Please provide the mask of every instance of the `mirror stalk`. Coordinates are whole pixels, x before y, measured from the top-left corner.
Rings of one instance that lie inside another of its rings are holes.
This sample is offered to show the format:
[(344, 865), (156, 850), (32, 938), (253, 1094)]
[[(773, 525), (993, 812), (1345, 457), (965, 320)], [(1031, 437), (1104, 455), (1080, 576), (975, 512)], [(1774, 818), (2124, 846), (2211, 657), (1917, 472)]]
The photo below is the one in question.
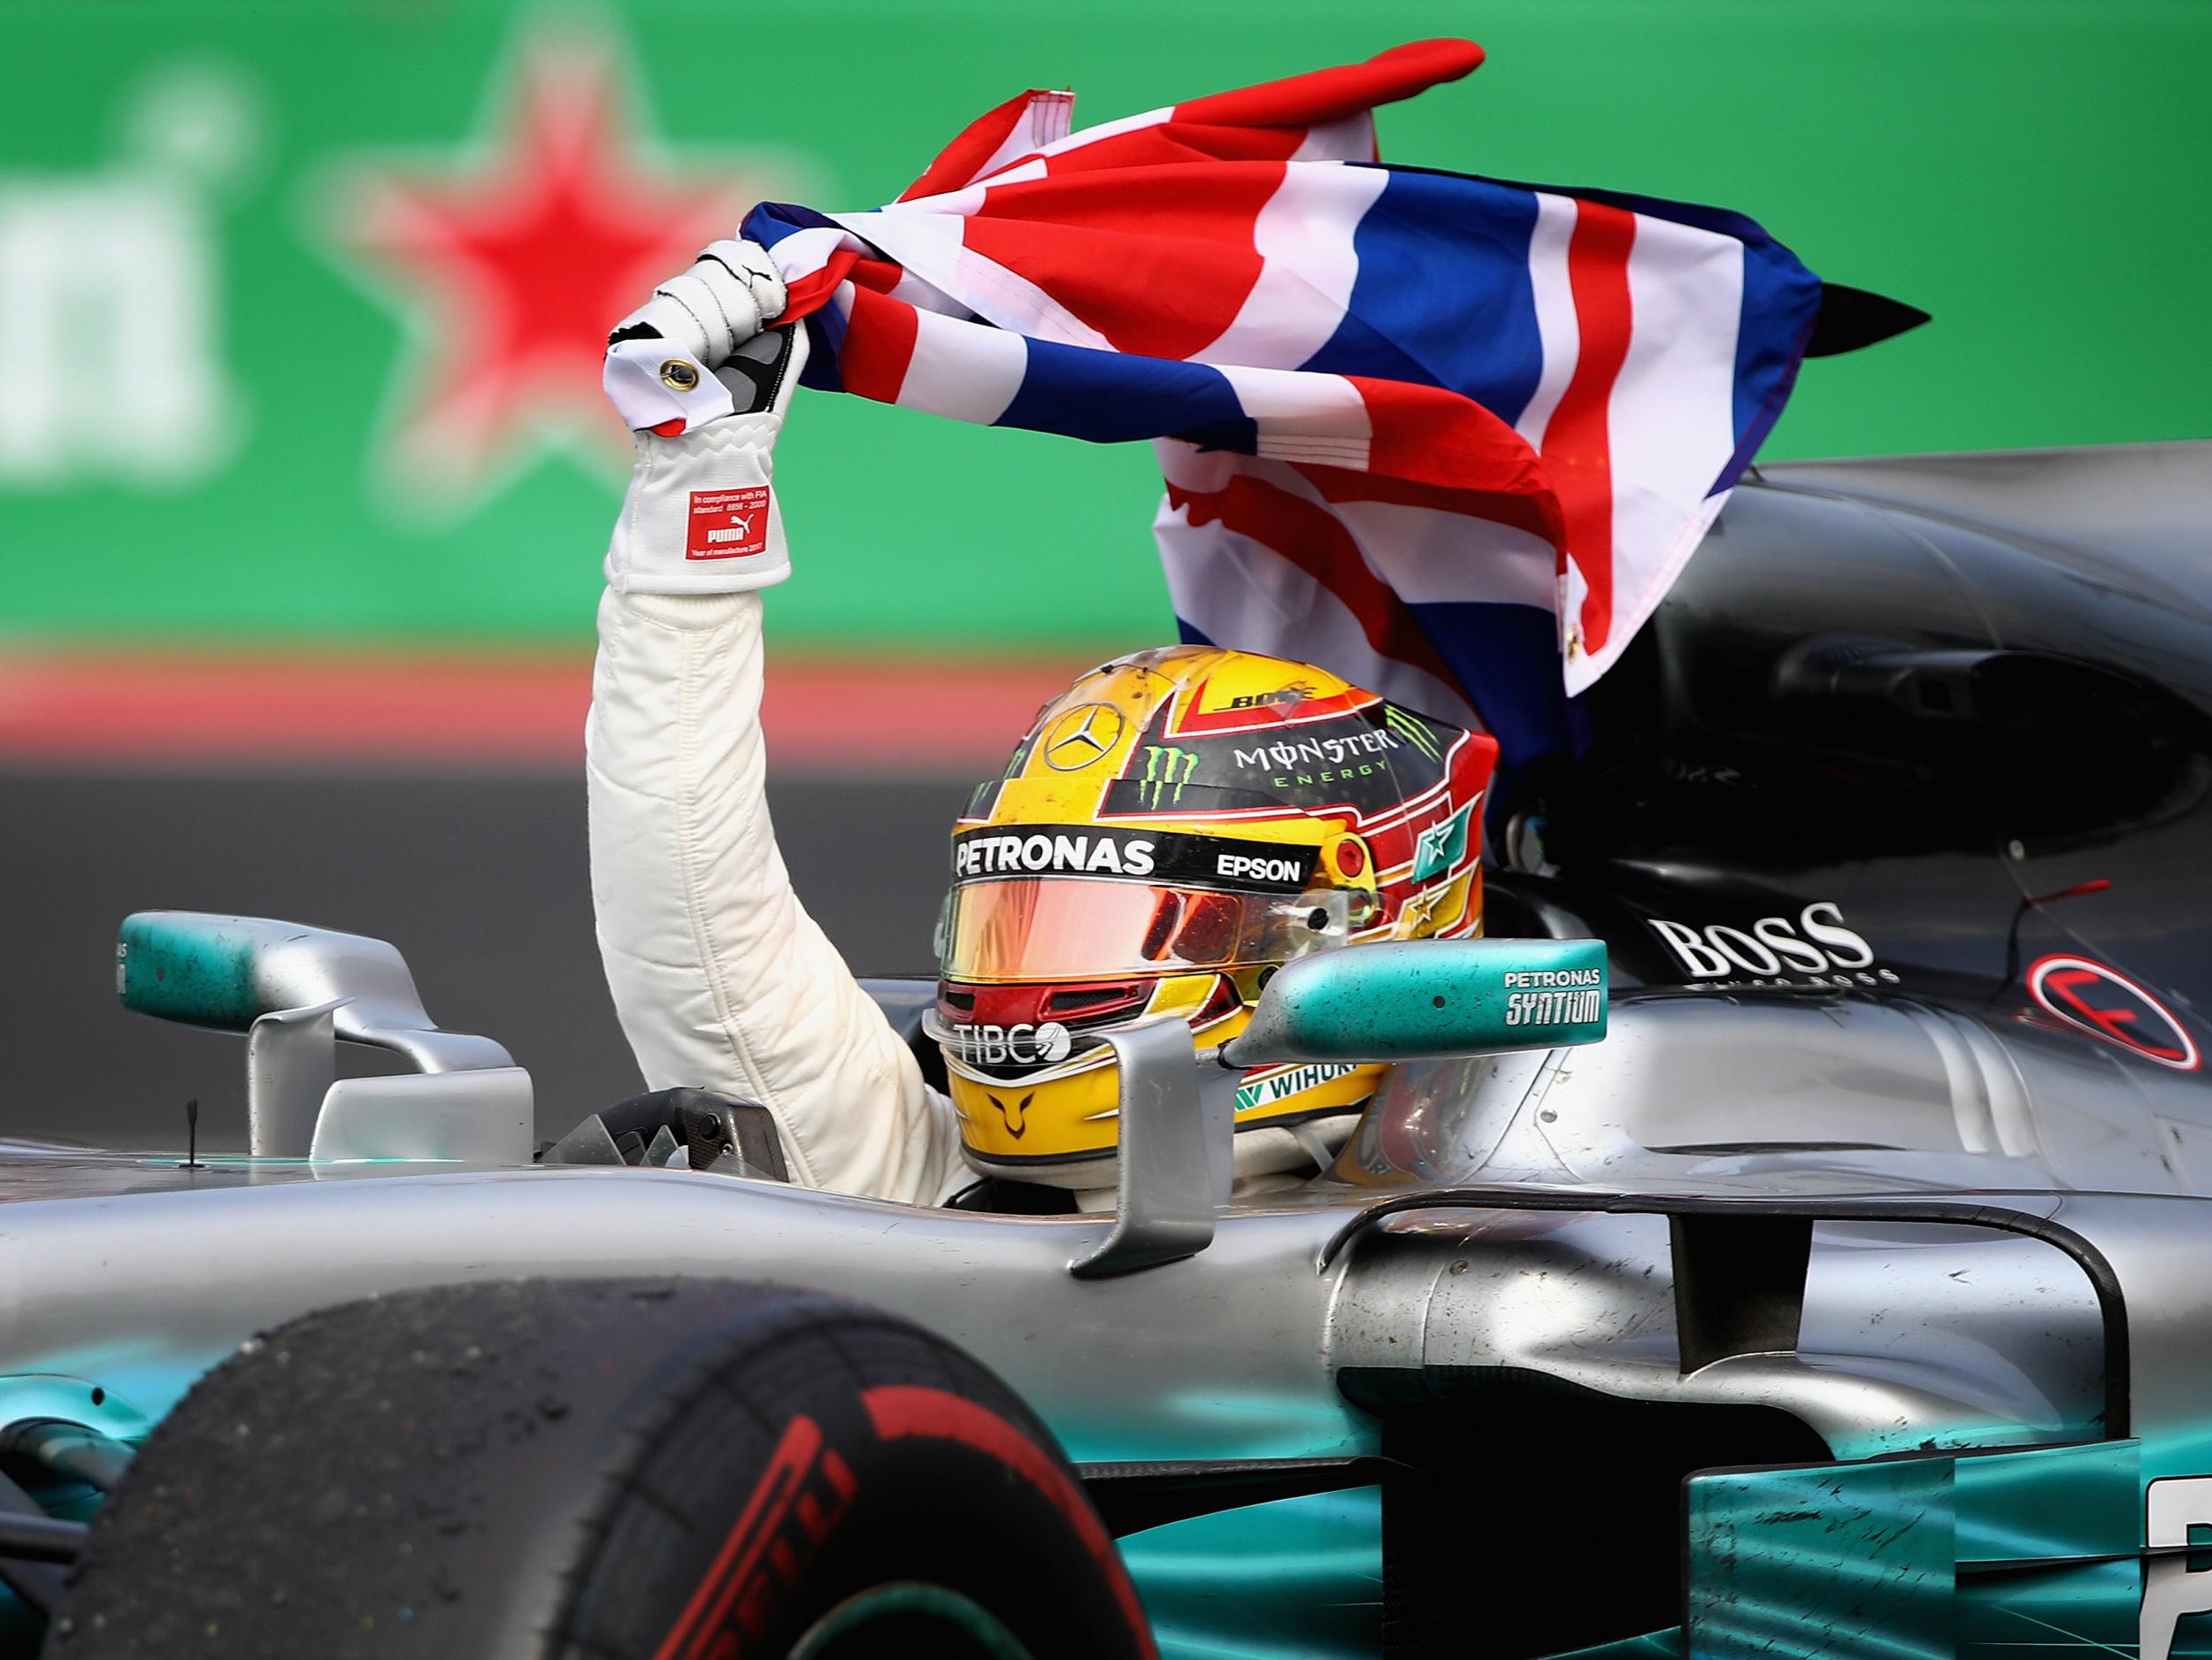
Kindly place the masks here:
[(1232, 1178), (1235, 1075), (1198, 1066), (1194, 1034), (1187, 1020), (1173, 1018), (1104, 1034), (1116, 1054), (1119, 1084), (1117, 1216), (1110, 1233), (1095, 1249), (1069, 1263), (1069, 1272), (1079, 1279), (1107, 1278), (1196, 1255), (1211, 1242), (1219, 1210), (1228, 1202)]
[(334, 1014), (342, 1003), (334, 1001), (264, 1014), (254, 1021), (248, 1034), (247, 1059), (249, 1147), (250, 1156), (302, 1158), (308, 1157), (324, 1098), (336, 1080), (336, 1033)]

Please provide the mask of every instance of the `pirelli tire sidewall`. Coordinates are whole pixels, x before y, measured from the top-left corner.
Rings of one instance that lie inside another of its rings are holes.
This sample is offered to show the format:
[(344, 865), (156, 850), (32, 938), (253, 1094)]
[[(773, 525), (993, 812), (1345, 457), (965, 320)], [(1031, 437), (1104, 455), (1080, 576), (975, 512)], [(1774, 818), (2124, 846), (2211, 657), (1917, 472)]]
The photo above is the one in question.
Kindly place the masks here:
[[(723, 1518), (705, 1532), (675, 1530), (659, 1503), (626, 1506), (610, 1519), (604, 1547), (578, 1586), (566, 1620), (578, 1658), (649, 1632), (654, 1641), (632, 1651), (659, 1660), (717, 1660), (726, 1654), (781, 1656), (830, 1613), (887, 1584), (939, 1587), (980, 1610), (1040, 1660), (1123, 1660), (1156, 1654), (1139, 1602), (1111, 1539), (1048, 1433), (1011, 1392), (971, 1358), (907, 1325), (826, 1301), (827, 1318), (749, 1349), (718, 1383), (739, 1425), (710, 1453), (686, 1426), (672, 1436), (655, 1492), (683, 1512)], [(641, 1591), (631, 1564), (655, 1555), (685, 1566), (672, 1578), (687, 1595), (676, 1605)], [(911, 1652), (920, 1633), (895, 1624), (872, 1643), (859, 1638), (838, 1653)]]
[(834, 1660), (879, 1650), (1127, 1660), (1156, 1654), (1116, 1548), (1048, 1433), (994, 1374), (951, 1345), (894, 1318), (834, 1297), (768, 1287), (680, 1280), (514, 1282), (410, 1291), (312, 1314), (268, 1333), (204, 1379), (158, 1428), (104, 1509), (71, 1579), (45, 1652), (70, 1659), (469, 1655), (485, 1660), (784, 1656), (802, 1639), (904, 1589), (850, 1637), (815, 1646)]

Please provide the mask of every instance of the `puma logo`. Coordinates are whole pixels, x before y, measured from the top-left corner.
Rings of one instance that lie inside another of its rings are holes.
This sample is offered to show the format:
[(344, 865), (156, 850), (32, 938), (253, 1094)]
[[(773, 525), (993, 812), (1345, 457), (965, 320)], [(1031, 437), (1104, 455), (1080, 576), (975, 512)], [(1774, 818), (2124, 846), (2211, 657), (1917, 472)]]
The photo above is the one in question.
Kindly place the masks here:
[(999, 1097), (994, 1094), (987, 1096), (993, 1105), (998, 1109), (1010, 1134), (1018, 1141), (1025, 1132), (1025, 1115), (1034, 1097), (1034, 1091), (1022, 1097), (1018, 1104), (1010, 1108)]

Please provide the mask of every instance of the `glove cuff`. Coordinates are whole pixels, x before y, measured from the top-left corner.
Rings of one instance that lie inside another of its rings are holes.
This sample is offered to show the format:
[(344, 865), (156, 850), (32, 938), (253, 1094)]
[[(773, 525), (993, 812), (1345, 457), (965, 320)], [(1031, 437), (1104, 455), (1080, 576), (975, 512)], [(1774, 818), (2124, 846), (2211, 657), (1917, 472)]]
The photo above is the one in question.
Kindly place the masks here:
[(778, 414), (726, 417), (695, 432), (667, 440), (645, 433), (633, 434), (637, 461), (604, 565), (607, 584), (619, 593), (733, 593), (764, 588), (784, 580), (791, 571), (780, 511), (772, 486), (772, 446), (782, 422)]

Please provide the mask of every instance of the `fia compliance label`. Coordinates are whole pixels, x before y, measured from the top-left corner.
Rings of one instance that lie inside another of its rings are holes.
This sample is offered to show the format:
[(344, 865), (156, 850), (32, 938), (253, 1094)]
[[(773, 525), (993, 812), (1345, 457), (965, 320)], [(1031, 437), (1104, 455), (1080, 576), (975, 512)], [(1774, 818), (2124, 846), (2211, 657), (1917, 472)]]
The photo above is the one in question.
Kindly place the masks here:
[(1509, 1026), (1592, 1024), (1602, 1018), (1607, 1009), (1602, 969), (1592, 968), (1560, 971), (1513, 971), (1502, 976), (1508, 993), (1504, 1023)]
[(689, 492), (686, 557), (687, 560), (708, 560), (757, 555), (765, 549), (770, 503), (770, 487), (761, 487)]

